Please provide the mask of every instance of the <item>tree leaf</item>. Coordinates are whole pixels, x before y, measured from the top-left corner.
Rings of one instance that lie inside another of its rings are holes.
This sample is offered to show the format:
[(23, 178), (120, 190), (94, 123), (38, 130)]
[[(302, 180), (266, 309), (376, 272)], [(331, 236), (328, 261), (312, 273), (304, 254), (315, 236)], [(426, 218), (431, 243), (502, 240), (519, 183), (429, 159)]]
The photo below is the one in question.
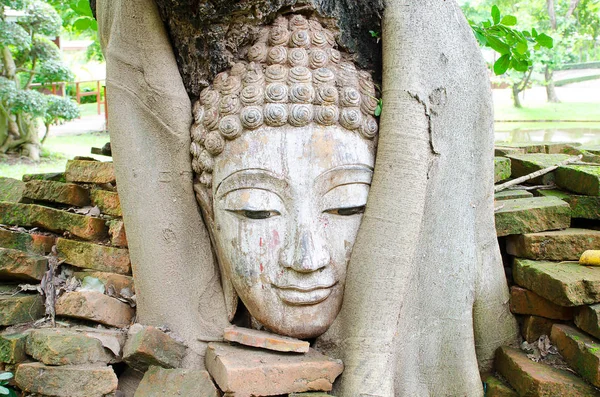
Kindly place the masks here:
[(534, 37), (534, 38), (538, 36), (538, 33), (536, 29), (534, 28), (532, 28), (531, 35), (532, 33), (532, 37)]
[(514, 70), (522, 72), (526, 72), (530, 66), (528, 61), (524, 59), (519, 59), (515, 57), (512, 57), (511, 61), (511, 65), (510, 65)]
[(375, 116), (378, 117), (381, 115), (382, 111), (383, 103), (382, 99), (379, 99), (378, 102), (377, 106), (374, 113)]
[(494, 64), (494, 73), (497, 75), (501, 75), (505, 73), (510, 65), (511, 61), (511, 59), (510, 54), (503, 54)]
[(542, 46), (550, 49), (553, 48), (553, 38), (543, 33), (541, 33), (535, 37), (536, 43)]
[(13, 378), (14, 375), (10, 372), (4, 372), (0, 374), (0, 380), (7, 380)]
[(503, 17), (501, 21), (502, 24), (508, 26), (515, 26), (517, 23), (517, 19), (515, 16), (509, 15), (507, 15)]
[(486, 38), (487, 40), (487, 44), (493, 49), (502, 55), (508, 54), (510, 52), (510, 48), (508, 45), (498, 38), (493, 36), (488, 36)]
[(8, 395), (10, 394), (10, 390), (7, 388), (3, 386), (0, 386), (0, 395)]
[(523, 55), (527, 52), (528, 48), (528, 46), (526, 42), (518, 42), (515, 47), (515, 51), (520, 54)]
[(90, 26), (90, 18), (86, 17), (79, 17), (73, 24), (74, 28), (80, 31), (84, 31), (88, 29)]
[(494, 24), (498, 24), (500, 21), (500, 11), (497, 5), (493, 5), (492, 8), (491, 13), (493, 20)]

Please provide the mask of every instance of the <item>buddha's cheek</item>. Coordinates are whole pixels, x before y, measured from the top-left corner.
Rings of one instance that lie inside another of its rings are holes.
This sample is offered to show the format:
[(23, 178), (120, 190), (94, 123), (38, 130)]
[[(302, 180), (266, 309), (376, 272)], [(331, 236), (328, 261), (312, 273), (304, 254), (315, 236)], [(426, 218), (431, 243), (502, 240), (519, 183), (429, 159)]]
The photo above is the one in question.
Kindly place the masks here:
[(331, 254), (331, 264), (338, 280), (343, 286), (348, 265), (361, 221), (363, 216), (358, 214), (350, 216), (332, 216), (328, 218), (324, 228), (325, 238)]

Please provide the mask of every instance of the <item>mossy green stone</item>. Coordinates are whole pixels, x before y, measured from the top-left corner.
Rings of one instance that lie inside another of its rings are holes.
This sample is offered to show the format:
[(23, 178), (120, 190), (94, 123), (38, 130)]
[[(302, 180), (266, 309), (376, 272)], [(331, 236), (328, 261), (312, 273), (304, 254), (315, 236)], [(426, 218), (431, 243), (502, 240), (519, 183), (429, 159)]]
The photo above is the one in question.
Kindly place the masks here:
[(490, 374), (482, 376), (482, 380), (485, 385), (485, 397), (518, 397), (518, 394), (513, 390), (496, 377)]
[(498, 201), (512, 199), (526, 198), (530, 198), (534, 196), (531, 192), (524, 190), (513, 190), (507, 189), (494, 194), (494, 199)]
[[(537, 154), (517, 154), (506, 156), (511, 159), (511, 170), (513, 178), (518, 178), (557, 164), (572, 157), (572, 156), (565, 154), (547, 154), (539, 153)], [(554, 181), (554, 173), (552, 172), (530, 180), (528, 183), (537, 184), (548, 184)]]
[(578, 261), (581, 255), (584, 251), (600, 248), (600, 231), (587, 229), (573, 228), (555, 231), (548, 231), (509, 236), (507, 239), (507, 252), (511, 255), (521, 258), (540, 260), (563, 261)]
[(570, 205), (572, 218), (576, 218), (596, 220), (600, 220), (600, 196), (584, 196), (572, 194), (558, 190), (537, 190), (537, 194), (541, 196), (550, 197), (550, 196), (557, 197), (565, 201)]
[(107, 237), (107, 227), (103, 219), (68, 212), (35, 204), (29, 204), (0, 202), (0, 223), (10, 225), (15, 225), (29, 227), (38, 227), (59, 233), (68, 232), (83, 239), (89, 240), (102, 239)]
[(115, 178), (114, 167), (112, 162), (91, 161), (85, 160), (69, 160), (67, 163), (65, 175), (67, 181), (71, 182), (90, 183), (102, 184), (109, 183), (114, 183), (116, 179)]
[(513, 234), (531, 233), (549, 230), (567, 229), (570, 225), (570, 215), (571, 211), (569, 205), (565, 202), (555, 197), (534, 197), (532, 198), (511, 199), (502, 201), (500, 207), (495, 213), (495, 220), (497, 236), (505, 236)]
[(51, 173), (31, 174), (27, 174), (23, 175), (22, 180), (24, 182), (28, 182), (34, 180), (48, 180), (62, 182), (66, 182), (65, 175), (64, 171), (60, 173)]
[(558, 168), (556, 172), (556, 181), (557, 185), (566, 190), (584, 195), (593, 196), (600, 196), (600, 166), (580, 165), (566, 165)]
[(600, 387), (600, 343), (595, 339), (566, 324), (555, 324), (552, 328), (550, 339), (557, 348), (564, 360), (581, 376), (595, 386)]
[(5, 326), (12, 325), (34, 321), (44, 316), (45, 310), (42, 296), (38, 294), (22, 294), (20, 293), (15, 295), (0, 295), (0, 325)]
[(22, 251), (34, 253), (43, 254), (42, 247), (33, 245), (33, 239), (30, 234), (24, 232), (20, 232), (3, 229), (0, 228), (0, 247), (5, 248), (13, 249)]
[(504, 157), (494, 157), (494, 183), (508, 179), (511, 175), (511, 159)]
[(48, 261), (46, 257), (34, 254), (29, 254), (23, 251), (4, 248), (0, 248), (0, 280), (31, 281), (40, 281), (47, 270), (48, 265)]
[(76, 184), (44, 180), (34, 180), (26, 183), (23, 193), (24, 202), (37, 201), (49, 202), (69, 205), (82, 207), (90, 204), (89, 190)]
[(26, 342), (28, 334), (26, 333), (18, 333), (14, 334), (0, 334), (0, 362), (10, 364), (14, 364), (22, 362), (27, 359), (26, 352)]
[(0, 201), (14, 202), (18, 202), (22, 199), (22, 194), (25, 188), (25, 183), (19, 180), (11, 178), (0, 177)]
[(524, 288), (528, 289), (558, 305), (568, 307), (592, 304), (600, 302), (600, 267), (582, 266), (575, 262), (559, 262), (537, 261), (515, 258), (513, 264), (513, 276), (515, 283)]

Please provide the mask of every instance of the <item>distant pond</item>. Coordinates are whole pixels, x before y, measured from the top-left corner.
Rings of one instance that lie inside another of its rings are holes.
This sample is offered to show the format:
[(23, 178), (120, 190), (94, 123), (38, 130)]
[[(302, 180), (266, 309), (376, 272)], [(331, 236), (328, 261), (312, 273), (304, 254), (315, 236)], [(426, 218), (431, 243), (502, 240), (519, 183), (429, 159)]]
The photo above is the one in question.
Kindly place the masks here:
[(575, 142), (580, 143), (586, 146), (593, 146), (600, 145), (600, 128), (560, 128), (560, 126), (555, 128), (537, 129), (521, 129), (517, 128), (509, 131), (500, 131), (496, 130), (495, 135), (495, 141), (498, 143), (502, 142), (511, 143), (529, 143), (552, 142)]

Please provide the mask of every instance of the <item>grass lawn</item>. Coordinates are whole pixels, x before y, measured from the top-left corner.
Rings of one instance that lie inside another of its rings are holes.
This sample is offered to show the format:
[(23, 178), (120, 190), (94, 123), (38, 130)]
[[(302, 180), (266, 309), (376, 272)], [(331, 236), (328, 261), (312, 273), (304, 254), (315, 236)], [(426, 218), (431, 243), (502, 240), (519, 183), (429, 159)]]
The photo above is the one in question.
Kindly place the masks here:
[(101, 147), (110, 140), (108, 133), (102, 132), (78, 135), (56, 136), (50, 136), (42, 148), (42, 160), (38, 163), (33, 163), (25, 159), (16, 163), (10, 162), (0, 162), (0, 176), (21, 179), (23, 174), (38, 173), (64, 172), (67, 160), (77, 156), (87, 156), (106, 161), (109, 158), (102, 156), (94, 156), (90, 154), (91, 147)]
[[(86, 104), (83, 104), (79, 105), (80, 117), (90, 116), (94, 116), (98, 114), (97, 111), (97, 104), (95, 103), (90, 103)], [(104, 112), (104, 109), (102, 104), (101, 107), (101, 111)]]

